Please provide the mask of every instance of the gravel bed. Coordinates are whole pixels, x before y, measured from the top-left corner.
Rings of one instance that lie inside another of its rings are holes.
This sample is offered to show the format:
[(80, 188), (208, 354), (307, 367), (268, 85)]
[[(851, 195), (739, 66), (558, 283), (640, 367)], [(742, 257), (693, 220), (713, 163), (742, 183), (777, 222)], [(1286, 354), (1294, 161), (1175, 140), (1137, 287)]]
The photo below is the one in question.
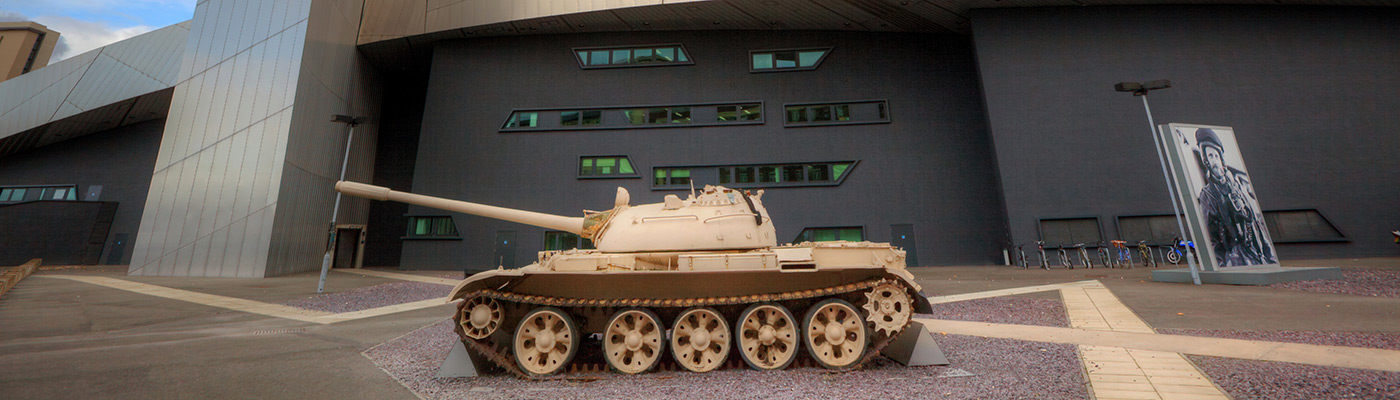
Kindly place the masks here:
[(1350, 268), (1342, 268), (1343, 280), (1312, 280), (1281, 283), (1270, 285), (1270, 287), (1292, 290), (1377, 297), (1400, 298), (1400, 270), (1389, 270)]
[(1345, 398), (1368, 399), (1391, 399), (1400, 398), (1400, 372), (1393, 372), (1318, 366), (1280, 362), (1188, 355), (1190, 359), (1234, 399), (1340, 399)]
[(1021, 297), (997, 297), (932, 305), (933, 312), (928, 318), (1010, 324), (1061, 327), (1069, 327), (1066, 311), (1062, 302), (1057, 300)]
[(337, 313), (358, 311), (392, 305), (444, 297), (450, 294), (451, 287), (443, 285), (418, 282), (392, 282), (359, 288), (343, 292), (323, 294), (305, 298), (286, 301), (279, 304), (310, 310)]
[(1157, 329), (1158, 333), (1177, 335), (1254, 340), (1321, 345), (1371, 348), (1393, 350), (1400, 350), (1400, 333), (1348, 332), (1296, 331), (1256, 331), (1181, 329)]
[[(666, 371), (630, 376), (613, 373), (579, 372), (561, 375), (558, 379), (534, 382), (499, 373), (473, 378), (435, 378), (436, 371), (456, 339), (447, 319), (365, 351), (364, 355), (406, 386), (426, 399), (595, 398), (779, 398), (843, 398), (866, 399), (945, 398), (1003, 399), (1083, 399), (1088, 397), (1075, 346), (952, 335), (935, 335), (952, 364), (945, 367), (906, 367), (885, 358), (876, 358), (865, 369), (847, 373), (832, 373), (822, 369), (806, 367), (781, 371), (761, 372), (744, 369), (725, 369), (702, 374)], [(941, 377), (959, 371), (971, 372), (973, 376)]]

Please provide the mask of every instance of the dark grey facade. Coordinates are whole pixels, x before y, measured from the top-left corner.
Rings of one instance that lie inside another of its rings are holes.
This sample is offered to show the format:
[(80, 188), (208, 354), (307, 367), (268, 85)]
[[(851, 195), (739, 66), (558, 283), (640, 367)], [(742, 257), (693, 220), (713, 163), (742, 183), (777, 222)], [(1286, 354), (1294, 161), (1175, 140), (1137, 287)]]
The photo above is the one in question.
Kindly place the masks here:
[(1169, 79), (1175, 87), (1150, 93), (1149, 101), (1157, 123), (1177, 122), (1233, 126), (1263, 210), (1316, 209), (1347, 237), (1345, 241), (1277, 244), (1281, 258), (1389, 256), (1400, 254), (1388, 232), (1400, 226), (1400, 95), (1400, 13), (1390, 8), (1254, 7), (1079, 7), (1071, 8), (977, 10), (972, 16), (973, 35), (1013, 242), (1022, 243), (1038, 239), (1038, 221), (1044, 218), (1097, 217), (1105, 238), (1119, 238), (1117, 216), (1171, 213), (1171, 209), (1141, 100), (1113, 90), (1115, 82)]
[[(650, 177), (653, 167), (860, 160), (840, 186), (768, 189), (764, 199), (778, 228), (779, 241), (793, 240), (804, 227), (863, 226), (866, 240), (889, 241), (892, 224), (912, 224), (921, 265), (988, 264), (998, 261), (1006, 233), (994, 162), (976, 78), (972, 50), (966, 36), (909, 35), (825, 32), (701, 32), (697, 31), (512, 37), (441, 42), (435, 50), (423, 116), (412, 188), (416, 193), (564, 215), (581, 215), (581, 209), (609, 209), (617, 185), (630, 190), (634, 204), (660, 201), (663, 195), (683, 192), (653, 190)], [(763, 101), (766, 122), (760, 125), (538, 132), (498, 132), (513, 109), (642, 105), (685, 105), (698, 103)], [(461, 240), (409, 240), (402, 245), (402, 268), (490, 268), (514, 257), (513, 267), (530, 263), (543, 247), (544, 229), (454, 213)], [(571, 47), (665, 44), (684, 44), (695, 65), (583, 70), (575, 60)], [(869, 100), (888, 100), (890, 121), (886, 124), (784, 128), (783, 104)], [(749, 73), (749, 50), (834, 46), (817, 71)], [(628, 179), (578, 179), (579, 156), (627, 155), (641, 176)], [(500, 231), (514, 231), (514, 245), (501, 243), (508, 254), (499, 254), (494, 243)], [(442, 215), (439, 211), (410, 206), (410, 215)], [(697, 185), (718, 183), (697, 178)]]
[[(77, 184), (80, 201), (93, 185), (102, 185), (99, 201), (115, 204), (115, 209), (105, 239), (90, 240), (89, 236), (99, 219), (100, 203), (49, 202), (25, 204), (0, 208), (0, 244), (0, 266), (21, 263), (30, 258), (46, 257), (45, 264), (82, 263), (89, 251), (87, 243), (102, 241), (99, 263), (124, 264), (131, 260), (131, 246), (139, 226), (165, 121), (161, 119), (117, 128), (0, 158), (0, 186)], [(126, 241), (118, 244), (119, 234)]]

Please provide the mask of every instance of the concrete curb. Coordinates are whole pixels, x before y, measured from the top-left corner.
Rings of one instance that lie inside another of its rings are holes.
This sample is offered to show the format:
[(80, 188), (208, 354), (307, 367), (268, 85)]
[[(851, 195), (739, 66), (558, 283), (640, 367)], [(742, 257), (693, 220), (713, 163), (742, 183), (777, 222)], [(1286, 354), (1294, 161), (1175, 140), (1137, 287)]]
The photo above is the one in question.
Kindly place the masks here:
[(20, 266), (9, 269), (0, 275), (0, 296), (2, 296), (19, 283), (21, 280), (30, 275), (38, 268), (43, 260), (35, 258)]

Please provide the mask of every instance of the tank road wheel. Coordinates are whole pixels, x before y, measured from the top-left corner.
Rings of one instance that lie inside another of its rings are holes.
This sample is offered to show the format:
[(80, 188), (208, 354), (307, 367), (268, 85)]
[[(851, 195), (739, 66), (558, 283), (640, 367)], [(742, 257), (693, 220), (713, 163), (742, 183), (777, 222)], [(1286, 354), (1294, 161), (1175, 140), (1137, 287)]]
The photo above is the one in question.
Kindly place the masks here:
[(813, 358), (823, 366), (829, 369), (841, 369), (854, 365), (864, 354), (867, 348), (867, 330), (865, 321), (851, 303), (838, 299), (827, 299), (811, 307), (804, 318), (805, 325), (804, 344)]
[(791, 313), (784, 307), (775, 303), (758, 303), (747, 308), (739, 317), (735, 333), (741, 347), (740, 352), (744, 361), (753, 369), (766, 370), (777, 370), (785, 368), (795, 359), (798, 342), (797, 326)]
[(531, 311), (520, 322), (515, 332), (513, 349), (516, 361), (519, 367), (528, 373), (535, 376), (551, 375), (563, 369), (576, 353), (579, 339), (579, 329), (571, 318), (562, 310), (551, 307), (542, 307)]
[(616, 370), (628, 374), (636, 374), (645, 372), (657, 365), (664, 350), (665, 340), (664, 336), (665, 330), (658, 317), (647, 309), (627, 309), (618, 312), (612, 317), (602, 340), (604, 355), (609, 365)]
[(722, 365), (730, 351), (729, 326), (719, 313), (709, 308), (691, 308), (681, 315), (675, 320), (672, 330), (671, 348), (674, 359), (684, 368), (693, 372), (707, 372), (715, 369)]
[(892, 336), (899, 332), (907, 325), (912, 314), (912, 301), (903, 287), (894, 283), (887, 282), (878, 285), (866, 293), (867, 301), (863, 307), (867, 313), (866, 319), (874, 324), (877, 332), (883, 331), (887, 336)]
[(496, 300), (482, 296), (477, 296), (465, 300), (458, 316), (458, 322), (461, 326), (463, 334), (474, 339), (485, 339), (498, 329), (503, 317), (502, 307)]

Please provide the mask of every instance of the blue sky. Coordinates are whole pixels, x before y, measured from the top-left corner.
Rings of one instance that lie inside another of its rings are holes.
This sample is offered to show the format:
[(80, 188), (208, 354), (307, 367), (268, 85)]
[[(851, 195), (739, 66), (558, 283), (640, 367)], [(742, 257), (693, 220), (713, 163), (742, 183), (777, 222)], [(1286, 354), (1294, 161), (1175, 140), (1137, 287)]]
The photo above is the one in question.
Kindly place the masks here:
[(195, 8), (196, 0), (0, 0), (0, 21), (28, 20), (42, 24), (60, 33), (60, 42), (50, 62), (55, 62), (120, 40), (191, 19)]

